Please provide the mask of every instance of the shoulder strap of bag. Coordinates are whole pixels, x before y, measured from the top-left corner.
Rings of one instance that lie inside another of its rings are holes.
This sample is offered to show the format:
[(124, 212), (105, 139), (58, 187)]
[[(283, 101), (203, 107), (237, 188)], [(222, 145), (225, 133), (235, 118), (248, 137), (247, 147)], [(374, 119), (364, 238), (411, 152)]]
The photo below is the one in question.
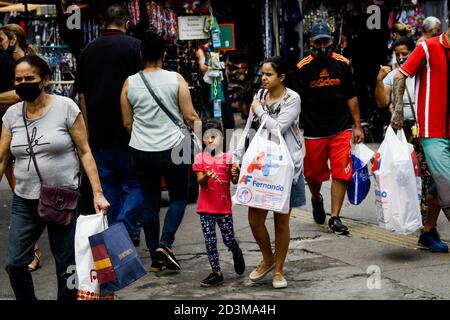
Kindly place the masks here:
[(166, 114), (174, 124), (178, 126), (183, 129), (187, 126), (183, 125), (180, 120), (175, 118), (175, 117), (164, 105), (152, 88), (150, 83), (143, 73), (144, 72), (140, 71), (139, 74), (149, 92), (152, 96), (155, 101), (159, 106)]
[(415, 110), (415, 107), (414, 102), (413, 102), (409, 91), (406, 82), (407, 79), (405, 79), (405, 88), (410, 105), (414, 119), (414, 120), (418, 126), (417, 122)]
[(33, 161), (37, 174), (42, 185), (43, 181), (40, 172), (38, 168), (37, 163), (34, 152), (32, 146), (31, 140), (29, 135), (26, 117), (26, 109), (25, 102), (23, 102), (22, 113), (23, 120), (25, 125), (25, 128), (27, 136), (28, 145), (29, 151)]

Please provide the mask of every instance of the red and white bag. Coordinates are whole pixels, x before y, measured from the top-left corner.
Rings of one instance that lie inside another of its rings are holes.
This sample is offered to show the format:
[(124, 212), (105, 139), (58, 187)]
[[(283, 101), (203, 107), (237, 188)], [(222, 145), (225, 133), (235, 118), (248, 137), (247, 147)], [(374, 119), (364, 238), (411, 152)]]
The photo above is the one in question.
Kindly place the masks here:
[(78, 280), (78, 289), (77, 300), (114, 300), (114, 295), (110, 293), (106, 294), (101, 293), (91, 249), (89, 241), (89, 237), (93, 235), (101, 232), (108, 228), (108, 224), (106, 216), (102, 213), (91, 215), (80, 215), (77, 220), (75, 236), (75, 255), (76, 269)]

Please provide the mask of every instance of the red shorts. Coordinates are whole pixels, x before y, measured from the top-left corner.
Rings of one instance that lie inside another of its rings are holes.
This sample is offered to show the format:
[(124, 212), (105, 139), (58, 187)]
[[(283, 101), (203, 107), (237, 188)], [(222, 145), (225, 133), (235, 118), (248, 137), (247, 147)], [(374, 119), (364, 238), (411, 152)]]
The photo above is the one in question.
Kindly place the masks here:
[(328, 160), (330, 160), (331, 170), (333, 179), (338, 179), (346, 181), (350, 181), (352, 178), (352, 169), (351, 148), (352, 130), (347, 130), (335, 135), (327, 138), (311, 139), (305, 138), (305, 143), (306, 153), (304, 161), (305, 181), (319, 183), (329, 180), (330, 174), (330, 169), (328, 166)]

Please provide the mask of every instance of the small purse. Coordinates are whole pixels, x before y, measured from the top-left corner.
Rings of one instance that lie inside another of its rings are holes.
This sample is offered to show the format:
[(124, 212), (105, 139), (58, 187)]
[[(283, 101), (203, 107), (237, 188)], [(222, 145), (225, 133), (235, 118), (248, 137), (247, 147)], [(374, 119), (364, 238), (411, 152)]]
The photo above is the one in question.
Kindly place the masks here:
[(25, 116), (26, 112), (25, 103), (23, 105), (23, 119), (26, 131), (29, 150), (31, 156), (38, 176), (41, 184), (41, 190), (38, 205), (38, 216), (48, 223), (56, 225), (65, 226), (69, 225), (72, 221), (78, 204), (79, 194), (78, 190), (74, 190), (67, 188), (47, 185), (43, 183), (42, 177), (38, 168), (30, 137), (28, 131), (27, 121)]

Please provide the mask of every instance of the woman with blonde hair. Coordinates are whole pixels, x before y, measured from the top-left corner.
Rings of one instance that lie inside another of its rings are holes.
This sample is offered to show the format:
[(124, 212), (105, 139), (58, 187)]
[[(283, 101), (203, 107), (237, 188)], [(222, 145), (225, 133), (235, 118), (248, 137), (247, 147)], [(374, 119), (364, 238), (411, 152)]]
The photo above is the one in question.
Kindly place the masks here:
[(391, 30), (391, 36), (393, 41), (395, 41), (400, 38), (404, 36), (409, 37), (413, 36), (415, 32), (414, 28), (407, 24), (406, 24), (399, 21), (394, 24), (394, 25)]
[[(37, 51), (27, 42), (26, 35), (23, 29), (19, 25), (15, 24), (9, 24), (0, 27), (0, 48), (7, 52), (12, 60), (16, 61), (25, 56), (26, 55), (36, 55)], [(1, 112), (5, 112), (8, 107), (16, 103), (21, 101), (21, 100), (14, 90), (11, 90), (6, 92), (0, 93), (0, 106)]]
[(28, 42), (24, 31), (19, 25), (15, 24), (7, 24), (7, 25), (0, 27), (0, 41), (2, 46), (5, 51), (12, 53), (12, 58), (16, 61), (20, 58), (26, 55), (34, 55), (38, 53)]

